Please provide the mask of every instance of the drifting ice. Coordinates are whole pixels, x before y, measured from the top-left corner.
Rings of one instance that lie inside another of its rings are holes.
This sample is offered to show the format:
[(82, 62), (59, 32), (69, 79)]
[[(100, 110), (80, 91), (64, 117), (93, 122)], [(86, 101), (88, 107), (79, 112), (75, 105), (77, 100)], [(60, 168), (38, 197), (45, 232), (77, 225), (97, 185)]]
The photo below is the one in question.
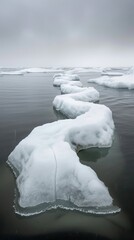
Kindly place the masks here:
[(56, 74), (55, 76), (54, 74), (54, 78), (53, 85), (56, 86), (61, 86), (63, 84), (68, 84), (78, 86), (80, 86), (81, 88), (82, 84), (83, 83), (81, 83), (79, 78), (78, 75), (74, 74)]
[(84, 207), (111, 207), (113, 201), (107, 188), (102, 181), (99, 180), (95, 172), (91, 168), (81, 164), (75, 151), (92, 147), (110, 147), (113, 139), (114, 125), (112, 117), (112, 113), (108, 107), (99, 104), (89, 103), (89, 101), (95, 101), (99, 99), (99, 93), (93, 88), (78, 89), (77, 87), (69, 86), (70, 91), (75, 93), (58, 96), (55, 98), (53, 103), (55, 108), (67, 116), (74, 118), (72, 119), (61, 120), (41, 126), (37, 127), (23, 140), (16, 147), (10, 155), (8, 159), (9, 164), (17, 170), (17, 186), (20, 194), (19, 201), (19, 205), (24, 208), (36, 206), (43, 203), (56, 203), (57, 200), (67, 201), (74, 205), (74, 208), (80, 210)]
[(132, 74), (126, 74), (122, 76), (116, 77), (112, 77), (104, 76), (94, 79), (89, 79), (88, 82), (96, 83), (100, 85), (102, 85), (113, 88), (123, 88), (134, 89), (134, 73)]

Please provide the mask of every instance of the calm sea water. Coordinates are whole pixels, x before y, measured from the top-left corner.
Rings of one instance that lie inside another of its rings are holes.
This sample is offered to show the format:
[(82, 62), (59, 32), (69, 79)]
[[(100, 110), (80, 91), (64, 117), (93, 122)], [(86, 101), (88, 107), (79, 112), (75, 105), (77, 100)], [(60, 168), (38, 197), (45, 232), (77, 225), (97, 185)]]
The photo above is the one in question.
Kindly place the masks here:
[(53, 210), (31, 217), (21, 217), (15, 214), (13, 207), (14, 198), (15, 180), (11, 170), (6, 163), (9, 154), (19, 142), (30, 133), (33, 128), (39, 125), (57, 120), (57, 116), (54, 111), (52, 106), (52, 102), (55, 96), (60, 93), (59, 89), (52, 86), (53, 80), (52, 78), (53, 74), (28, 74), (25, 76), (6, 76), (0, 77), (0, 239), (8, 237), (12, 238), (31, 237), (50, 239), (54, 239), (58, 237), (60, 239), (134, 239), (134, 90), (130, 91), (121, 89), (112, 89), (92, 84), (88, 85), (87, 79), (94, 76), (87, 73), (80, 75), (81, 80), (85, 86), (94, 86), (100, 93), (100, 103), (108, 106), (112, 111), (116, 128), (114, 141), (111, 149), (92, 149), (80, 151), (79, 156), (82, 163), (90, 166), (95, 170), (99, 177), (107, 186), (111, 195), (114, 199), (114, 203), (122, 209), (120, 213), (112, 215), (98, 216), (82, 213), (75, 211), (66, 211), (61, 209)]

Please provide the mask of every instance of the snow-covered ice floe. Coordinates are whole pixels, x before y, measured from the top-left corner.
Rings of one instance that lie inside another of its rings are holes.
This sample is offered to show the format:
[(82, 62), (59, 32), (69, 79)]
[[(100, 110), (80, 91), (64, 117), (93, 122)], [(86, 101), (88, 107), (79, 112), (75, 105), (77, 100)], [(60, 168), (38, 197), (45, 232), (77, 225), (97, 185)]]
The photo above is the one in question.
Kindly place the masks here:
[(0, 74), (1, 76), (6, 75), (23, 75), (29, 73), (53, 73), (57, 72), (58, 73), (60, 72), (61, 73), (65, 71), (63, 69), (49, 68), (22, 68), (24, 69), (12, 70), (10, 68), (10, 71), (6, 71), (4, 70), (0, 71)]
[(4, 76), (5, 75), (23, 75), (24, 73), (20, 70), (16, 70), (18, 71), (2, 71), (1, 70), (0, 75)]
[(68, 84), (77, 86), (81, 87), (82, 86), (82, 82), (81, 84), (80, 79), (78, 75), (74, 74), (69, 74), (63, 73), (65, 74), (55, 74), (53, 78), (54, 79), (53, 84), (55, 86), (61, 86), (63, 84)]
[(130, 73), (132, 74), (126, 74), (122, 76), (114, 77), (104, 76), (97, 78), (93, 79), (89, 79), (88, 82), (91, 83), (96, 83), (100, 85), (107, 86), (105, 87), (118, 88), (125, 88), (130, 89), (128, 90), (134, 89), (134, 73)]
[(74, 93), (58, 96), (54, 99), (53, 106), (64, 114), (75, 119), (69, 119), (61, 120), (50, 123), (34, 128), (32, 132), (24, 139), (20, 142), (9, 156), (8, 160), (8, 164), (12, 167), (17, 178), (17, 187), (19, 194), (19, 198), (18, 202), (21, 209), (15, 211), (18, 213), (24, 215), (33, 215), (50, 209), (59, 207), (72, 210), (76, 209), (85, 212), (100, 214), (114, 213), (120, 211), (119, 207), (113, 206), (113, 200), (109, 193), (108, 189), (102, 181), (98, 178), (96, 173), (91, 168), (81, 164), (76, 153), (77, 151), (91, 147), (110, 147), (112, 144), (114, 129), (114, 123), (112, 117), (112, 113), (110, 109), (104, 105), (89, 103), (90, 100), (99, 99), (99, 93), (93, 88), (88, 88), (76, 93), (73, 85)]
[(63, 114), (70, 118), (75, 118), (80, 115), (91, 110), (92, 106), (95, 109), (97, 105), (92, 104), (94, 103), (88, 103), (91, 102), (95, 102), (99, 100), (99, 95), (98, 91), (93, 88), (88, 88), (83, 91), (69, 94), (64, 95), (60, 95), (56, 96), (53, 102), (53, 107), (54, 105), (55, 109), (59, 111)]
[(63, 70), (62, 69), (50, 68), (27, 68), (20, 70), (21, 72), (26, 73), (50, 73), (53, 72), (51, 73), (56, 72), (63, 72)]
[(97, 68), (93, 67), (95, 68), (89, 67), (91, 68), (84, 68), (80, 67), (78, 68), (74, 68), (70, 70), (67, 71), (68, 74), (74, 74), (89, 73), (89, 74), (92, 73), (90, 74), (96, 73), (100, 73), (101, 75), (102, 71), (102, 68), (98, 67), (99, 68), (95, 67)]

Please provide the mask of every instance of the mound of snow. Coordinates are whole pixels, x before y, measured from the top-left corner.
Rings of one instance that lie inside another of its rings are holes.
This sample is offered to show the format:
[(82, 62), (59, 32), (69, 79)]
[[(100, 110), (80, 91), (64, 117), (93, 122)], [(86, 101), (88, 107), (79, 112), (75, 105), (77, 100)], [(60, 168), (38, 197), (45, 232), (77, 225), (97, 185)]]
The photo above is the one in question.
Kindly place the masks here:
[(134, 74), (125, 74), (125, 75), (118, 77), (111, 77), (105, 76), (94, 79), (89, 79), (88, 82), (91, 83), (91, 82), (94, 83), (108, 87), (115, 88), (126, 88), (130, 90), (130, 89), (134, 89)]

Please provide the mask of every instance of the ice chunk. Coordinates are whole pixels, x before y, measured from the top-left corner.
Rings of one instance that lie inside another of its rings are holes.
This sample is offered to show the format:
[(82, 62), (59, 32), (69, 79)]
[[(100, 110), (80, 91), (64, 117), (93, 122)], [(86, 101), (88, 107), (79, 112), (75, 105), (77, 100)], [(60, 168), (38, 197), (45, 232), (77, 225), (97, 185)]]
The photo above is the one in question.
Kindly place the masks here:
[[(61, 84), (70, 83), (72, 80), (73, 83), (73, 85), (80, 86), (81, 86), (80, 80), (78, 75), (72, 74), (58, 74), (57, 76), (57, 73), (54, 77), (53, 85), (56, 86), (60, 86)], [(76, 84), (75, 82), (76, 80)], [(78, 84), (77, 82), (78, 80)]]
[(121, 72), (110, 70), (112, 71), (107, 71), (101, 72), (103, 73), (100, 75), (106, 76), (104, 75), (109, 76), (122, 76), (123, 74), (123, 72)]
[(0, 72), (0, 75), (23, 75), (23, 72), (20, 70), (16, 71), (4, 71)]
[[(99, 93), (95, 88), (91, 87), (82, 87), (74, 85), (69, 84), (71, 83), (68, 84), (62, 84), (60, 87), (62, 95), (63, 94), (77, 93), (85, 91), (85, 95), (86, 95), (88, 91), (88, 93), (90, 96), (94, 96), (92, 95), (96, 96), (97, 100), (99, 100)], [(70, 96), (72, 96), (71, 94)]]
[[(60, 95), (56, 96), (53, 102), (53, 107), (54, 105), (55, 109), (59, 111), (68, 117), (74, 118), (86, 112), (90, 109), (92, 104), (88, 103), (91, 102), (95, 102), (99, 100), (99, 93), (96, 89), (92, 88), (86, 88), (85, 91), (82, 87), (81, 89), (81, 92), (78, 92), (65, 95)], [(69, 89), (70, 90), (75, 91), (76, 89), (76, 87), (72, 86), (74, 87)], [(67, 88), (68, 89), (68, 84), (66, 84)], [(62, 85), (61, 88), (62, 90)], [(65, 87), (64, 89), (66, 89)]]
[(93, 79), (89, 79), (88, 82), (96, 83), (100, 85), (107, 86), (105, 87), (118, 88), (126, 88), (130, 90), (130, 89), (134, 89), (134, 74), (125, 74), (125, 75), (117, 77), (111, 77), (105, 76)]
[(24, 68), (26, 69), (22, 69), (21, 72), (24, 73), (44, 73), (59, 72), (63, 72), (63, 70), (62, 69), (50, 68)]
[(89, 67), (91, 68), (74, 68), (70, 70), (67, 71), (68, 74), (73, 74), (77, 73), (75, 74), (82, 73), (92, 73), (90, 74), (94, 73), (92, 74), (96, 73), (100, 73), (101, 75), (102, 71), (102, 68), (98, 67), (99, 68), (95, 67), (97, 68), (93, 67), (95, 68)]
[[(10, 155), (8, 161), (19, 173), (17, 180), (17, 184), (20, 195), (19, 203), (21, 207), (26, 207), (35, 206), (44, 202), (52, 202), (58, 199), (71, 201), (77, 206), (108, 206), (112, 204), (112, 200), (106, 187), (98, 178), (94, 171), (88, 167), (81, 165), (75, 151), (79, 148), (85, 148), (93, 146), (102, 147), (111, 147), (114, 127), (111, 111), (106, 106), (91, 103), (90, 109), (88, 109), (88, 112), (74, 119), (62, 120), (35, 128), (28, 137), (19, 143), (19, 144)], [(64, 151), (64, 157), (62, 156)]]
[(68, 84), (63, 84), (60, 86), (61, 92), (62, 94), (66, 94), (80, 92), (87, 90), (89, 88), (85, 87), (83, 88), (79, 86)]

